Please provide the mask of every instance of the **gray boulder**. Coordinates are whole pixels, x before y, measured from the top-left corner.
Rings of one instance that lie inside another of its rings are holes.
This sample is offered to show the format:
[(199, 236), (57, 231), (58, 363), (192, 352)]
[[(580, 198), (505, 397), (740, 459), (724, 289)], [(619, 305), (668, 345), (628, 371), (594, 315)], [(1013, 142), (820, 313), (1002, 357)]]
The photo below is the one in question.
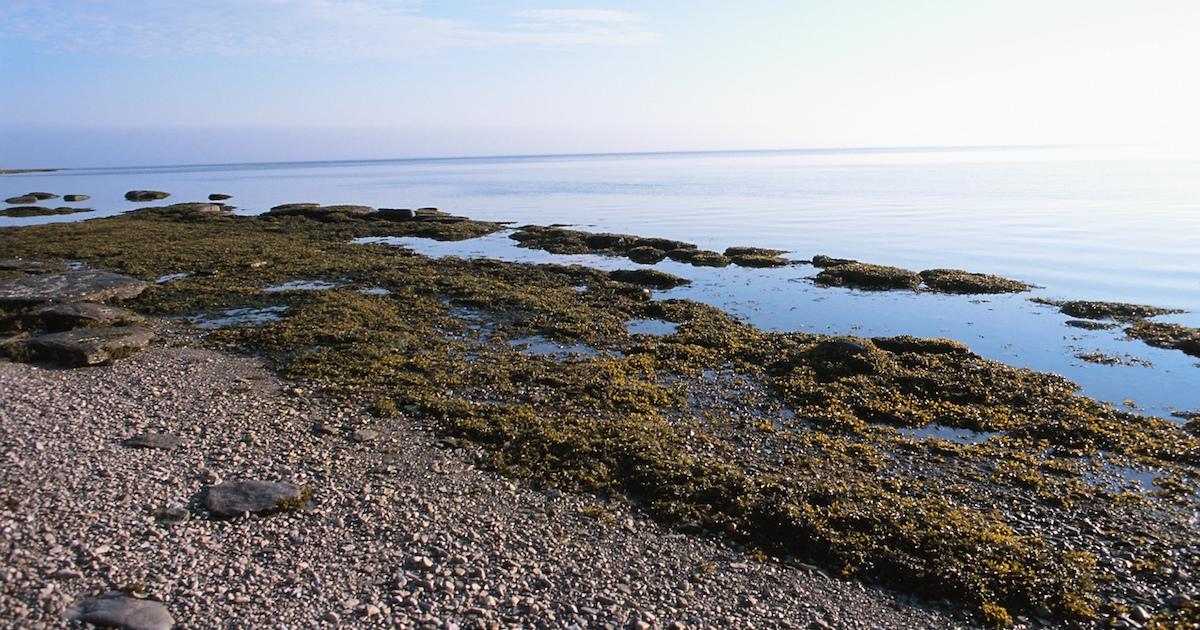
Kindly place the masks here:
[(23, 345), (32, 358), (71, 367), (79, 367), (106, 364), (131, 355), (147, 347), (154, 336), (150, 330), (135, 326), (122, 327), (84, 328), (38, 336), (25, 341)]
[(174, 620), (164, 605), (156, 601), (136, 598), (120, 592), (111, 592), (95, 597), (85, 597), (78, 600), (64, 611), (66, 618), (71, 621), (93, 624), (97, 626), (134, 630), (170, 630), (174, 625)]
[(148, 284), (131, 277), (106, 271), (86, 270), (76, 270), (59, 273), (38, 274), (0, 280), (0, 304), (27, 305), (48, 302), (101, 302), (111, 299), (128, 299), (138, 296)]
[(208, 488), (203, 498), (203, 505), (217, 518), (231, 518), (245, 513), (266, 514), (286, 509), (303, 507), (309, 499), (301, 488), (291, 483), (256, 480), (244, 480), (227, 482)]
[(127, 309), (86, 302), (56, 304), (33, 312), (33, 318), (42, 324), (46, 329), (54, 331), (63, 331), (78, 327), (101, 327), (132, 323), (140, 318), (134, 313)]
[(176, 449), (180, 446), (180, 442), (179, 438), (173, 435), (154, 432), (146, 432), (134, 436), (124, 441), (123, 445), (130, 448), (170, 450)]
[(125, 195), (125, 199), (129, 201), (139, 202), (154, 201), (164, 199), (170, 196), (170, 193), (161, 191), (147, 190), (130, 190)]

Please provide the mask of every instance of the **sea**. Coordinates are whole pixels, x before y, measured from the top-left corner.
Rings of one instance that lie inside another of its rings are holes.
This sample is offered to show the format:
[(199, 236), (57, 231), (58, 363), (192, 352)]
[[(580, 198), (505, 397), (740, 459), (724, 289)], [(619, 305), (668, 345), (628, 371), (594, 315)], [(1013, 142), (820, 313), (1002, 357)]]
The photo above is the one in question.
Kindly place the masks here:
[[(866, 337), (904, 335), (958, 339), (983, 356), (1013, 365), (1062, 374), (1079, 385), (1082, 393), (1143, 414), (1170, 417), (1173, 412), (1200, 411), (1200, 359), (1126, 338), (1120, 329), (1090, 331), (1064, 326), (1067, 316), (1029, 297), (1135, 302), (1188, 311), (1156, 319), (1200, 327), (1200, 159), (1146, 155), (1120, 147), (956, 147), (516, 156), (72, 169), (0, 176), (0, 195), (6, 198), (33, 191), (89, 194), (92, 213), (32, 218), (0, 218), (0, 228), (111, 215), (146, 205), (124, 201), (126, 190), (151, 189), (171, 192), (170, 201), (201, 201), (211, 193), (226, 193), (239, 214), (256, 214), (285, 202), (345, 203), (398, 208), (434, 207), (471, 218), (526, 224), (564, 224), (591, 231), (613, 231), (686, 240), (712, 250), (743, 244), (781, 249), (796, 261), (822, 254), (918, 270), (948, 266), (1031, 282), (1037, 289), (1018, 295), (966, 296), (824, 288), (811, 283), (817, 270), (805, 264), (774, 269), (698, 268), (665, 260), (654, 267), (692, 279), (694, 284), (656, 295), (704, 301), (764, 329)], [(472, 256), (531, 262), (579, 263), (609, 269), (641, 266), (626, 260), (591, 255), (562, 256), (517, 248), (506, 232), (454, 244), (398, 238), (394, 243), (434, 256)], [(1097, 352), (1122, 358), (1124, 365), (1097, 365), (1077, 356)]]

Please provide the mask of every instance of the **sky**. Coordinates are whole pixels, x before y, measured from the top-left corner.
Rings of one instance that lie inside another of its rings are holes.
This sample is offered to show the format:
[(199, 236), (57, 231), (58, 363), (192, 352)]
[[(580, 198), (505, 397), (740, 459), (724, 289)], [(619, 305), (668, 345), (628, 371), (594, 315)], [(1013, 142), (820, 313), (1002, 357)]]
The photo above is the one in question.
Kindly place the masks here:
[(1200, 148), (1200, 1), (1188, 0), (648, 0), (644, 2), (489, 0), (6, 0), (0, 4), (0, 80), (7, 90), (0, 102), (0, 167), (139, 165), (477, 155), (842, 147), (1016, 145), (1129, 145)]

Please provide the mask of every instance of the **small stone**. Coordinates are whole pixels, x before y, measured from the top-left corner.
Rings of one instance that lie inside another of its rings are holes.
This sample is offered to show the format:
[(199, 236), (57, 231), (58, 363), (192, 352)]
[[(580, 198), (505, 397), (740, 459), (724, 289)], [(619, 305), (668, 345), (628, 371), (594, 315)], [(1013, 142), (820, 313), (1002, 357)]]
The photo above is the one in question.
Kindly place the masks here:
[(156, 449), (169, 450), (180, 447), (180, 442), (179, 438), (173, 435), (153, 432), (146, 432), (128, 439), (124, 443), (125, 446), (132, 448)]
[(97, 597), (86, 597), (77, 601), (66, 610), (65, 615), (68, 620), (94, 624), (103, 627), (112, 627), (130, 630), (170, 630), (174, 625), (174, 620), (163, 604), (151, 600), (135, 598), (119, 592), (111, 592)]
[(229, 518), (246, 513), (267, 514), (291, 507), (301, 507), (307, 503), (307, 499), (299, 487), (290, 483), (255, 480), (225, 482), (211, 487), (205, 493), (202, 504), (218, 518)]
[(155, 509), (152, 514), (156, 521), (160, 523), (175, 523), (182, 522), (188, 519), (189, 513), (184, 505), (177, 503), (173, 503), (166, 506)]
[(340, 621), (340, 617), (336, 612), (330, 611), (325, 614), (322, 618), (322, 620), (328, 623), (337, 625)]
[(1144, 623), (1148, 621), (1152, 618), (1152, 614), (1144, 607), (1139, 605), (1134, 607), (1132, 611), (1132, 616), (1138, 621)]
[(378, 431), (371, 429), (364, 428), (362, 429), (355, 430), (352, 435), (352, 439), (356, 442), (367, 442), (375, 440), (380, 436)]

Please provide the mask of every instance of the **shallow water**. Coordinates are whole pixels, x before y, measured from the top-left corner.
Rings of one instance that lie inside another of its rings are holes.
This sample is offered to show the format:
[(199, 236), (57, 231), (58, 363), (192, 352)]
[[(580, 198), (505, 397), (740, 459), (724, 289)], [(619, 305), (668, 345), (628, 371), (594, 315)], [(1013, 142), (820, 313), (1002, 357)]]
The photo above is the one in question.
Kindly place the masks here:
[[(626, 232), (687, 240), (717, 251), (736, 244), (788, 249), (797, 260), (820, 253), (912, 268), (955, 267), (1007, 276), (1041, 285), (1033, 296), (1141, 302), (1189, 310), (1162, 320), (1200, 326), (1200, 160), (1131, 159), (1123, 153), (1052, 149), (860, 150), (497, 158), (71, 170), (0, 177), (0, 195), (7, 197), (35, 190), (90, 194), (94, 215), (0, 219), (0, 226), (79, 220), (148, 205), (125, 202), (125, 190), (158, 189), (174, 193), (168, 201), (198, 201), (215, 192), (231, 194), (240, 214), (253, 214), (283, 202), (352, 203), (386, 207), (434, 206), (473, 218), (528, 223), (570, 223), (589, 230)], [(978, 297), (820, 289), (806, 279), (816, 273), (811, 267), (702, 269), (667, 261), (656, 267), (693, 279), (695, 284), (666, 294), (709, 302), (763, 328), (872, 336), (907, 334), (958, 339), (984, 356), (1017, 365), (1061, 373), (1082, 385), (1087, 394), (1121, 405), (1128, 399), (1146, 414), (1200, 409), (1197, 359), (1124, 339), (1120, 330), (1087, 331), (1063, 326), (1068, 317), (1025, 300), (1030, 295)], [(457, 244), (405, 243), (421, 251), (542, 262), (579, 262), (609, 269), (637, 267), (627, 260), (585, 256), (556, 256), (515, 247), (500, 235)], [(1097, 352), (1140, 358), (1153, 365), (1090, 365), (1074, 355)]]

